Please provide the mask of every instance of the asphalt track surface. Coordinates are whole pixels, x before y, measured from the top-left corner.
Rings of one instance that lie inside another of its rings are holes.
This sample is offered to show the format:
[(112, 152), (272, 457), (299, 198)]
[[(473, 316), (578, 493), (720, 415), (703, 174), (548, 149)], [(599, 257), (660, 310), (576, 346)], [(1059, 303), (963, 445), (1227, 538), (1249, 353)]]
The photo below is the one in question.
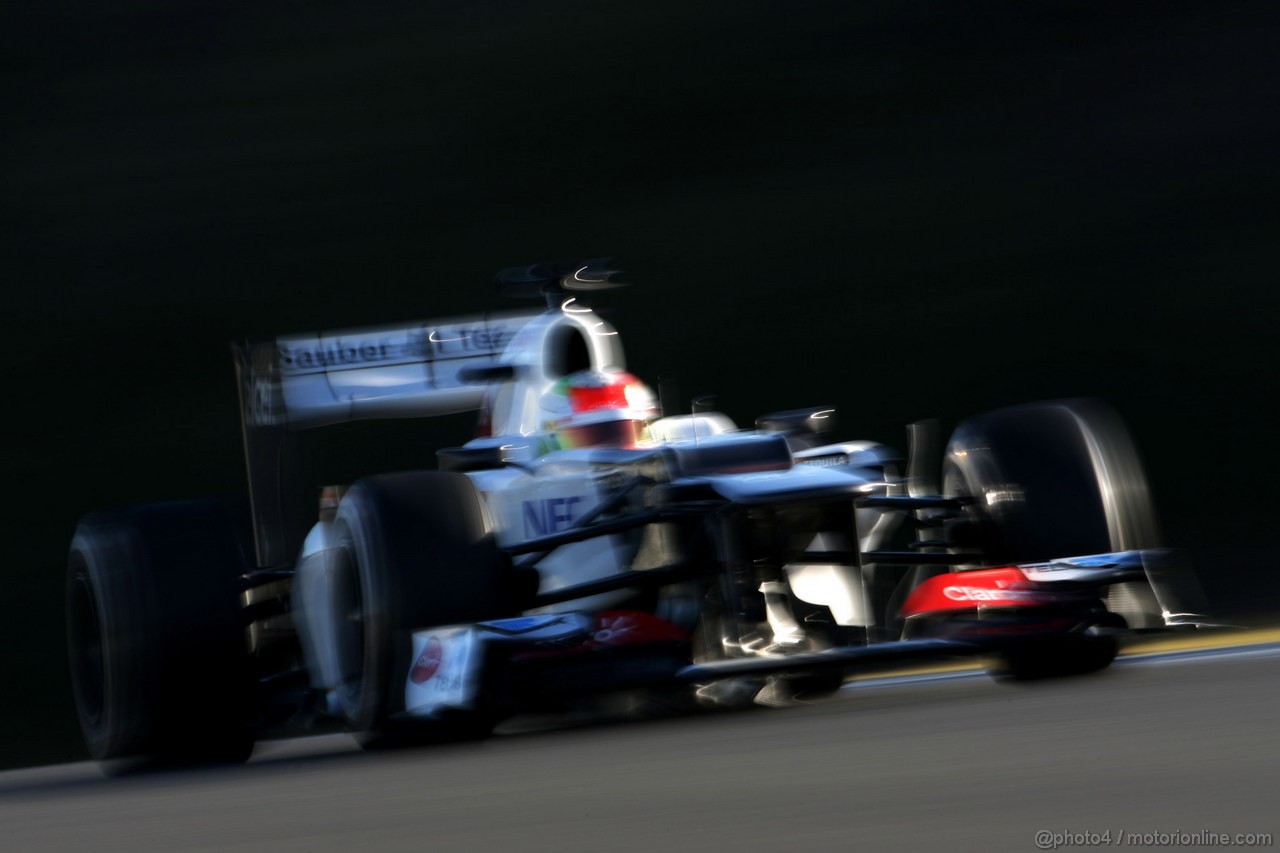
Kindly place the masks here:
[(1279, 837), (1280, 741), (1276, 737), (1280, 690), (1280, 643), (1130, 657), (1099, 676), (1029, 686), (1001, 685), (975, 673), (951, 672), (857, 682), (829, 701), (794, 708), (600, 725), (525, 726), (476, 745), (379, 754), (362, 754), (344, 735), (269, 743), (245, 767), (108, 780), (86, 763), (0, 773), (0, 850), (689, 850), (1035, 850), (1068, 833), (1112, 833), (1112, 847), (1160, 849), (1126, 833), (1270, 833)]

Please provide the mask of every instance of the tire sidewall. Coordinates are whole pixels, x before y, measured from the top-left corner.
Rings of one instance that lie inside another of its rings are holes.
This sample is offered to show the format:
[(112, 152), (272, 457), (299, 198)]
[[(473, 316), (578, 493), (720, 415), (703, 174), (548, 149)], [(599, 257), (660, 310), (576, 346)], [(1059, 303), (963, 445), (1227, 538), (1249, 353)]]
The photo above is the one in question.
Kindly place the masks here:
[[(127, 756), (143, 748), (148, 730), (153, 729), (154, 667), (148, 665), (148, 650), (158, 639), (151, 630), (155, 606), (146, 566), (142, 565), (124, 516), (109, 517), (99, 516), (82, 523), (73, 539), (67, 577), (68, 652), (73, 670), (72, 685), (79, 722), (91, 757), (101, 761)], [(78, 641), (74, 598), (79, 588), (90, 596), (102, 665), (100, 695), (93, 701), (87, 694), (92, 688), (82, 682), (75, 667)], [(90, 712), (89, 701), (98, 706), (96, 715)]]
[(1092, 401), (1063, 401), (1022, 406), (992, 412), (963, 423), (952, 437), (943, 466), (944, 494), (968, 494), (978, 499), (968, 520), (982, 530), (982, 542), (993, 562), (1034, 562), (1155, 545), (1154, 518), (1141, 468), (1121, 424), (1111, 411)]

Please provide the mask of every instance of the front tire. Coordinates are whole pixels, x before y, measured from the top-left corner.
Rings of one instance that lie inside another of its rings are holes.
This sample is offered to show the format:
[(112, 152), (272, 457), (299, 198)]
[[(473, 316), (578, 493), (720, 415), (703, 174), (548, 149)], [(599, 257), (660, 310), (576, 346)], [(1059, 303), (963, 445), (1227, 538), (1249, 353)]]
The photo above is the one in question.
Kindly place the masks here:
[[(945, 495), (977, 498), (964, 517), (951, 525), (950, 538), (959, 546), (980, 548), (988, 565), (1045, 562), (1060, 558), (1158, 547), (1158, 528), (1143, 469), (1129, 435), (1115, 412), (1096, 400), (1070, 400), (1026, 405), (992, 412), (965, 422), (954, 432), (944, 460), (943, 487)], [(1116, 656), (1118, 645), (1114, 636), (1073, 635), (1030, 642), (1004, 651), (992, 674), (1021, 681), (1088, 673), (1106, 668)], [(1106, 611), (1098, 602), (1100, 627), (1124, 627), (1124, 620)]]
[(1107, 669), (1118, 654), (1118, 642), (1112, 637), (1071, 636), (1028, 643), (1005, 650), (990, 671), (997, 679), (1025, 682), (1088, 674)]
[(1108, 406), (1093, 400), (1070, 400), (1018, 406), (985, 414), (963, 423), (953, 434), (944, 461), (943, 494), (977, 497), (972, 513), (962, 522), (955, 538), (981, 547), (991, 564), (1042, 562), (1058, 558), (1157, 547), (1159, 539), (1155, 513), (1138, 455), (1119, 417)]

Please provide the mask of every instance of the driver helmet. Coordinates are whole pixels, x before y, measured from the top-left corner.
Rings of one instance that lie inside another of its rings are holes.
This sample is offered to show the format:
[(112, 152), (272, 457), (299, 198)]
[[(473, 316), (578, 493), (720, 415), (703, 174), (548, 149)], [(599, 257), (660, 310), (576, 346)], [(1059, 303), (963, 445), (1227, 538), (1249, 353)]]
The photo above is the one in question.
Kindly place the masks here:
[(553, 449), (574, 449), (594, 447), (633, 448), (648, 439), (646, 425), (659, 414), (656, 399), (650, 389), (631, 374), (621, 371), (604, 371), (584, 370), (568, 374), (553, 384), (542, 396), (540, 403), (540, 417), (543, 429), (549, 435)]

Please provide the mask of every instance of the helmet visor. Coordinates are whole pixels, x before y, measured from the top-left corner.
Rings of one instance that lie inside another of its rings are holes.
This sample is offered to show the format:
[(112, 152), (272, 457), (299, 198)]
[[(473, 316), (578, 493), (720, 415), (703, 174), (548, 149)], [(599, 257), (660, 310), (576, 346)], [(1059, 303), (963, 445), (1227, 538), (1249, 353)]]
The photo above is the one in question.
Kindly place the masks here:
[(642, 441), (645, 429), (645, 423), (639, 420), (623, 419), (590, 424), (562, 427), (557, 433), (560, 445), (563, 449), (575, 449), (595, 447), (633, 448)]

